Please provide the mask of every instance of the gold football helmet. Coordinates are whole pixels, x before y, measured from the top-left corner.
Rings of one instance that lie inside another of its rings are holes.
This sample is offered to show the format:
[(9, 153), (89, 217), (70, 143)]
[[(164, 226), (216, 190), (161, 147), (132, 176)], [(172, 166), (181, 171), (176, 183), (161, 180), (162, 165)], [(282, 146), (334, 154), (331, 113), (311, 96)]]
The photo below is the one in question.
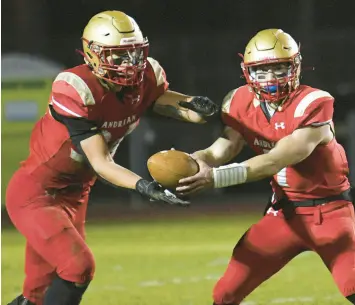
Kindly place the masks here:
[(86, 26), (83, 32), (82, 38), (84, 58), (86, 63), (91, 67), (94, 74), (98, 77), (107, 81), (107, 82), (123, 86), (130, 86), (139, 84), (142, 81), (147, 59), (149, 44), (147, 38), (144, 38), (140, 29), (134, 19), (122, 12), (118, 11), (104, 11), (92, 17)]
[(267, 29), (259, 32), (250, 40), (246, 47), (241, 65), (245, 77), (247, 82), (251, 87), (260, 101), (272, 102), (276, 102), (284, 99), (299, 86), (300, 73), (301, 69), (301, 57), (298, 45), (292, 37), (280, 29)]

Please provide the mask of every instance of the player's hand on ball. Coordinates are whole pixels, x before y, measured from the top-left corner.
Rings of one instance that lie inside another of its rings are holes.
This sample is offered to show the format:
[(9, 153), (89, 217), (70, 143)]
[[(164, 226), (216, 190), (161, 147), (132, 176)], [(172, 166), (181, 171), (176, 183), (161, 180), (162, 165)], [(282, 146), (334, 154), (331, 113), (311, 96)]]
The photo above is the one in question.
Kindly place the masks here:
[(195, 159), (199, 166), (199, 172), (192, 176), (185, 178), (179, 180), (179, 185), (176, 189), (176, 191), (179, 195), (184, 196), (199, 192), (206, 189), (212, 188), (214, 184), (213, 177), (213, 173), (212, 168), (203, 161), (199, 159)]
[(193, 111), (205, 117), (205, 118), (209, 118), (216, 117), (219, 113), (219, 107), (211, 100), (207, 97), (199, 96), (194, 96), (190, 102), (183, 101), (179, 101), (178, 104), (182, 107)]
[(151, 182), (144, 179), (141, 179), (137, 182), (136, 186), (136, 190), (142, 195), (154, 201), (163, 201), (167, 203), (172, 205), (187, 206), (191, 203), (190, 202), (179, 198), (174, 194), (168, 190), (163, 188), (160, 184), (155, 181), (151, 181)]

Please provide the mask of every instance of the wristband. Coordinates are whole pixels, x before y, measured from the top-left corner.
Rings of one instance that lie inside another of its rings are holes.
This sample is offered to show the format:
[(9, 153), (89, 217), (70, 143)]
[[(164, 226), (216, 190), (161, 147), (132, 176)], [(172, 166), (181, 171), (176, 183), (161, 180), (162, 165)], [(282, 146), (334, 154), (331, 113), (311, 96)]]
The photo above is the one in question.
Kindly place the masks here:
[(247, 178), (247, 170), (245, 166), (245, 165), (237, 163), (232, 163), (232, 164), (221, 166), (213, 169), (214, 187), (217, 188), (221, 188), (233, 185), (241, 184), (246, 182)]

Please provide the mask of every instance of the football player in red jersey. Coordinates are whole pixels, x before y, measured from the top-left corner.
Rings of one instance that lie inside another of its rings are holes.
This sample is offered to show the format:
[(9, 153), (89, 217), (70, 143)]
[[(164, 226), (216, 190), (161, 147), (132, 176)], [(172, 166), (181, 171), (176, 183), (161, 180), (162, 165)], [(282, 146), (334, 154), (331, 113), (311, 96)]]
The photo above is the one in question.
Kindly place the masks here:
[[(181, 205), (188, 204), (154, 182), (145, 180), (133, 172), (115, 163), (112, 157), (121, 141), (138, 125), (140, 117), (149, 109), (159, 114), (195, 123), (203, 123), (218, 112), (218, 107), (207, 97), (193, 97), (168, 90), (168, 83), (163, 69), (155, 59), (148, 57), (148, 40), (144, 38), (136, 22), (124, 13), (119, 11), (106, 11), (93, 16), (84, 30), (82, 39), (85, 64), (61, 72), (54, 80), (49, 100), (48, 112), (35, 124), (30, 141), (30, 154), (8, 184), (6, 199), (7, 210), (13, 223), (27, 240), (25, 270), (26, 276), (23, 288), (23, 294), (9, 304), (14, 305), (18, 304), (73, 305), (78, 304), (93, 277), (95, 266), (93, 255), (85, 242), (84, 224), (89, 192), (97, 176), (115, 186), (134, 190), (150, 199), (164, 201), (170, 204)], [(188, 105), (189, 109), (183, 107)]]
[[(225, 98), (222, 109), (222, 119), (225, 125), (224, 134), (206, 149), (198, 151), (193, 154), (200, 166), (200, 171), (194, 176), (181, 180), (177, 191), (181, 194), (189, 194), (211, 187), (220, 188), (272, 177), (273, 197), (264, 217), (256, 224), (251, 226), (235, 246), (228, 266), (224, 274), (215, 286), (213, 296), (215, 305), (240, 304), (242, 300), (263, 282), (280, 270), (293, 258), (304, 251), (312, 251), (317, 252), (331, 273), (341, 293), (355, 305), (355, 270), (354, 266), (355, 248), (355, 221), (349, 182), (347, 178), (348, 170), (348, 163), (343, 147), (337, 143), (332, 119), (334, 98), (327, 92), (304, 85), (300, 85), (301, 57), (298, 45), (291, 36), (279, 29), (267, 29), (256, 34), (247, 45), (241, 66), (248, 84), (231, 91)], [(249, 146), (256, 152), (257, 156), (243, 162), (223, 165), (239, 154), (245, 144)]]

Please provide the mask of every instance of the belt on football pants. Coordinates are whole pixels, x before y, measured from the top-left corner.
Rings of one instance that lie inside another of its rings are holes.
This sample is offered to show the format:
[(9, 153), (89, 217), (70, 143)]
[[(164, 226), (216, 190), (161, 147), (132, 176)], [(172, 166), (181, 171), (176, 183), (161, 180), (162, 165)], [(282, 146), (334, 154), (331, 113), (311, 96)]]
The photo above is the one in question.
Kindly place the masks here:
[(298, 207), (312, 207), (322, 205), (331, 202), (335, 201), (342, 200), (353, 202), (354, 198), (354, 187), (353, 189), (349, 188), (349, 189), (337, 195), (321, 198), (307, 200), (301, 201), (291, 201), (286, 198), (283, 198), (271, 205), (271, 206), (274, 210), (278, 210), (291, 206), (295, 208)]

